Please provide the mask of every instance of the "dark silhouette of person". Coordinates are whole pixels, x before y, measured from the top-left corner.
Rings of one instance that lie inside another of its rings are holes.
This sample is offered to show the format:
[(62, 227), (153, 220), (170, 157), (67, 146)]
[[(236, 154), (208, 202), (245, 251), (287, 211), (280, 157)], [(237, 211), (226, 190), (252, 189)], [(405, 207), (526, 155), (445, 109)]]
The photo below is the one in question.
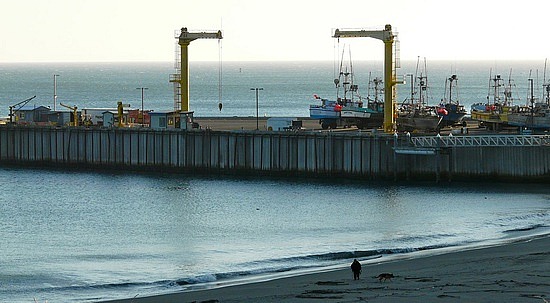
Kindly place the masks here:
[(354, 279), (354, 280), (358, 280), (360, 276), (361, 272), (361, 266), (360, 262), (356, 259), (355, 258), (351, 265), (351, 269), (353, 273)]

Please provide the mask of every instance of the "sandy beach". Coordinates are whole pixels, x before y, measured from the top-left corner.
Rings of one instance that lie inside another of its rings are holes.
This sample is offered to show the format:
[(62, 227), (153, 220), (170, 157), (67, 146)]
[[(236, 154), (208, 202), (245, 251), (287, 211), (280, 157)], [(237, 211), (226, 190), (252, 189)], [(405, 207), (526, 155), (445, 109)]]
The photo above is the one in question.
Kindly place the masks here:
[[(440, 251), (436, 254), (423, 252), (411, 254), (398, 260), (363, 265), (361, 280), (354, 280), (349, 268), (319, 273), (308, 274), (269, 281), (150, 297), (139, 297), (109, 302), (127, 303), (131, 302), (140, 303), (159, 302), (163, 303), (180, 302), (324, 302), (328, 303), (335, 302), (550, 302), (550, 234), (535, 239), (523, 240), (496, 246), (458, 251)], [(389, 281), (379, 281), (376, 277), (381, 273), (392, 273), (395, 277)]]

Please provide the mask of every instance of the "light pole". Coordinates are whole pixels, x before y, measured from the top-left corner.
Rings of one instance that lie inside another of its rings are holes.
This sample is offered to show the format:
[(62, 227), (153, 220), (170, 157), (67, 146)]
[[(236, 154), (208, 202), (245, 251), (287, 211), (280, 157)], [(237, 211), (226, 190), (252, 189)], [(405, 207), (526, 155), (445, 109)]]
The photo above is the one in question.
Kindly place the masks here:
[(141, 123), (143, 126), (144, 122), (144, 90), (148, 90), (148, 88), (146, 87), (140, 87), (135, 89), (141, 89)]
[(256, 95), (256, 130), (259, 130), (259, 95), (259, 91), (264, 89), (262, 88), (251, 88), (250, 90), (254, 91), (255, 89)]
[(56, 111), (56, 107), (57, 93), (57, 83), (56, 78), (60, 76), (61, 75), (55, 74), (53, 76), (54, 83), (54, 87), (53, 104), (53, 110)]

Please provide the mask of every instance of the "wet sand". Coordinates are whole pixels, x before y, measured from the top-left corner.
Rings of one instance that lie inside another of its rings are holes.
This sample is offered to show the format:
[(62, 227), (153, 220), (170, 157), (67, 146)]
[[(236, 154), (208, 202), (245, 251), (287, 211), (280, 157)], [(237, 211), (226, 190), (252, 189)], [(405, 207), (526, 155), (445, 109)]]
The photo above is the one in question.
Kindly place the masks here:
[[(328, 303), (343, 302), (536, 302), (550, 302), (550, 235), (491, 247), (452, 252), (441, 251), (437, 254), (428, 255), (424, 252), (411, 254), (404, 258), (385, 263), (363, 264), (363, 273), (360, 280), (353, 280), (352, 272), (348, 268), (319, 273), (308, 274), (262, 282), (245, 284), (198, 291), (186, 292), (143, 298), (137, 297), (132, 299), (112, 301), (122, 303), (144, 303), (201, 302), (205, 303), (226, 302), (324, 302)], [(380, 281), (375, 277), (385, 272), (392, 273), (396, 276), (390, 281)]]

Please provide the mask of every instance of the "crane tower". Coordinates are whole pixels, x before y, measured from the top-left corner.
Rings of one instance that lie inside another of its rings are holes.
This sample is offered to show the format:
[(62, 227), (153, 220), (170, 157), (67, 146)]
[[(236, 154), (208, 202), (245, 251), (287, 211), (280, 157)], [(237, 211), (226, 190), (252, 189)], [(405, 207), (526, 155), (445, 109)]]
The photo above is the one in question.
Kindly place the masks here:
[[(395, 130), (395, 119), (396, 107), (395, 103), (396, 97), (396, 92), (395, 85), (401, 83), (396, 80), (396, 68), (400, 67), (397, 43), (397, 34), (392, 32), (392, 28), (390, 24), (387, 24), (383, 30), (342, 30), (336, 29), (332, 38), (368, 37), (384, 41), (385, 46), (384, 51), (384, 125), (383, 123), (384, 132), (389, 133), (393, 133)], [(394, 41), (396, 46), (394, 51)]]
[(176, 74), (171, 75), (170, 82), (174, 83), (174, 112), (189, 111), (189, 72), (188, 51), (188, 47), (191, 42), (197, 39), (223, 39), (221, 30), (214, 32), (188, 32), (187, 28), (183, 27), (180, 34), (176, 38), (180, 47), (180, 51), (176, 58)]

